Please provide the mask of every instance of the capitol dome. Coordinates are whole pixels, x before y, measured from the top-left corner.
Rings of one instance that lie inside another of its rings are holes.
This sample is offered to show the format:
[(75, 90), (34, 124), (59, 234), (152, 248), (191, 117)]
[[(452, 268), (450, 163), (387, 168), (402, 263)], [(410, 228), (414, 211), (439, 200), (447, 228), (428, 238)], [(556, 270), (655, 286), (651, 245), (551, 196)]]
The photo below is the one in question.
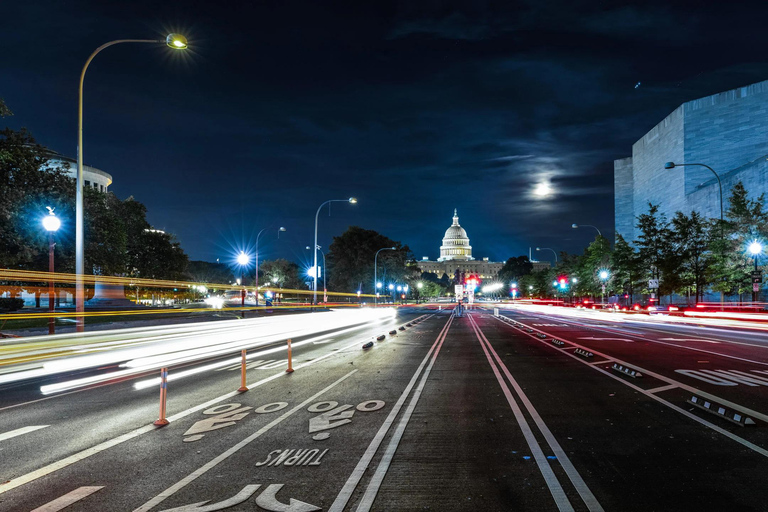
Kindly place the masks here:
[(446, 230), (442, 245), (440, 249), (440, 257), (437, 261), (444, 261), (457, 260), (462, 261), (473, 260), (472, 251), (466, 231), (459, 225), (459, 220), (457, 210), (455, 210), (452, 225)]

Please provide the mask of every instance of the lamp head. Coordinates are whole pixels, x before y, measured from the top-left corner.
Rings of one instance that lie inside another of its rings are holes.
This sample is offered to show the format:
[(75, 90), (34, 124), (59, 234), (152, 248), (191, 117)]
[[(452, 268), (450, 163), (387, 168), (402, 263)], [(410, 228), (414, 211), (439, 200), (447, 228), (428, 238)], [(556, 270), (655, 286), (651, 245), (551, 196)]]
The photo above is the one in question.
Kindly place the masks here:
[(242, 252), (237, 256), (237, 260), (238, 264), (243, 265), (247, 265), (250, 259), (250, 258), (246, 253)]
[(576, 223), (572, 224), (572, 228), (576, 229), (577, 228), (579, 227), (578, 224), (574, 224)]
[(310, 246), (306, 246), (305, 249), (308, 250), (310, 249)]
[(359, 201), (356, 198), (352, 197), (350, 197), (348, 201), (349, 201), (350, 204), (355, 204)]
[(540, 251), (540, 248), (538, 247), (536, 247), (536, 251)]
[(604, 280), (608, 278), (609, 274), (608, 271), (604, 270), (603, 270), (599, 272), (599, 277)]
[(281, 232), (285, 232), (287, 231), (285, 227), (280, 227), (279, 230)]
[(673, 162), (666, 162), (664, 165), (664, 169), (668, 170), (670, 169), (674, 169), (676, 166), (677, 165)]
[(751, 243), (748, 248), (749, 251), (752, 255), (756, 255), (762, 253), (763, 248), (762, 244), (755, 240), (755, 241), (751, 242)]
[(58, 230), (61, 224), (60, 219), (53, 214), (53, 209), (49, 207), (49, 215), (45, 216), (42, 221), (44, 229), (50, 232), (54, 232)]
[(171, 33), (167, 35), (166, 42), (167, 46), (178, 50), (187, 49), (188, 45), (188, 41), (183, 35)]

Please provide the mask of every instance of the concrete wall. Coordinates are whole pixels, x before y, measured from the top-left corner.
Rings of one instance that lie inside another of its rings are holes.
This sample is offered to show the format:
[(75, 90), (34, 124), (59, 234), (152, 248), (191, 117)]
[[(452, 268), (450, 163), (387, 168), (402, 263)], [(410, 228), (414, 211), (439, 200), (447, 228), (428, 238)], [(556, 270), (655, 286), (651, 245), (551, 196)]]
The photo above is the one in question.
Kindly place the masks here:
[(620, 234), (626, 239), (630, 240), (634, 240), (634, 224), (633, 219), (635, 219), (633, 198), (634, 180), (633, 172), (632, 157), (626, 158), (614, 161), (614, 183), (615, 205), (615, 233)]

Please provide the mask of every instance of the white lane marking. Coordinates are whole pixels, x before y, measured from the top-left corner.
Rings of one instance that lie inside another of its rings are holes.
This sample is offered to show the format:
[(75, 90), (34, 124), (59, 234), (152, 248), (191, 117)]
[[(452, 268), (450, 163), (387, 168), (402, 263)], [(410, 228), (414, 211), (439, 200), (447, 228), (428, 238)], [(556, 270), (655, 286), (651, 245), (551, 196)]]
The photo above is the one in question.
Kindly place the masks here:
[(715, 344), (719, 344), (720, 342), (718, 341), (710, 340), (695, 338), (658, 338), (658, 340), (663, 341), (683, 341), (702, 342)]
[(0, 442), (14, 437), (32, 432), (41, 429), (48, 427), (50, 425), (38, 425), (36, 426), (30, 426), (3, 433), (0, 433)]
[(670, 384), (668, 385), (662, 386), (654, 388), (647, 390), (647, 392), (652, 394), (678, 388), (679, 386), (675, 384)]
[[(635, 341), (624, 338), (602, 337), (580, 337), (577, 339), (588, 340), (606, 340), (621, 341), (631, 343)], [(537, 324), (533, 324), (531, 325), (535, 325)]]
[[(17, 487), (21, 486), (99, 453), (148, 432), (156, 430), (155, 425), (149, 424), (107, 441), (77, 453), (24, 475), (0, 484), (0, 495)], [(230, 398), (241, 395), (236, 390), (166, 418), (171, 422), (176, 421), (196, 412), (205, 409)], [(283, 371), (272, 376), (260, 380), (252, 384), (246, 384), (250, 388), (254, 388), (286, 375)], [(338, 354), (338, 352), (332, 352), (303, 364), (296, 366), (295, 370), (309, 366), (327, 358)], [(356, 341), (344, 347), (344, 349), (359, 346), (359, 341)]]
[(607, 360), (605, 360), (599, 361), (591, 362), (588, 364), (597, 365), (605, 364), (610, 363), (614, 361), (611, 359)]
[(451, 315), (428, 352), (422, 361), (391, 411), (373, 439), (329, 509), (328, 512), (342, 512), (346, 506), (352, 494), (369, 465), (384, 438), (393, 424), (396, 417), (423, 369), (442, 337), (447, 331), (453, 320)]
[(447, 336), (448, 329), (445, 329), (439, 343), (435, 349), (428, 365), (422, 374), (421, 378), (408, 406), (403, 414), (386, 450), (357, 508), (357, 512), (366, 512), (370, 510), (394, 456), (402, 437), (427, 381), (433, 366), (439, 354), (441, 348)]
[(256, 498), (256, 505), (263, 509), (274, 512), (312, 512), (321, 510), (319, 507), (291, 498), (288, 505), (281, 503), (276, 499), (276, 495), (283, 486), (283, 484), (271, 484)]
[(166, 509), (160, 512), (213, 512), (234, 506), (242, 503), (246, 501), (260, 488), (260, 484), (252, 484), (246, 486), (236, 495), (220, 502), (209, 505), (204, 505), (211, 500), (208, 500), (171, 509)]
[[(768, 451), (744, 439), (669, 402), (644, 389), (629, 382), (601, 368), (589, 364), (581, 358), (567, 352), (562, 352), (566, 355), (643, 394), (696, 422), (721, 434), (763, 456), (768, 457)], [(768, 422), (768, 416), (689, 386), (667, 378), (659, 374), (634, 366), (638, 370), (681, 388), (736, 410), (742, 413)], [(532, 339), (552, 348), (549, 344), (533, 336), (529, 335)], [(633, 366), (621, 360), (614, 360), (618, 363), (627, 366)], [(606, 357), (604, 354), (598, 354)]]
[[(560, 463), (585, 504), (590, 511), (603, 511), (602, 507), (596, 498), (573, 465), (565, 452), (561, 447), (521, 387), (514, 378), (480, 328), (475, 321), (471, 319), (472, 326), (502, 388), (515, 413), (522, 428), (524, 424), (528, 430), (526, 438), (535, 456), (537, 451), (541, 459), (540, 470), (544, 464), (559, 488), (559, 484), (549, 464), (531, 431), (519, 407), (512, 396), (508, 387), (498, 372), (499, 366), (518, 396)], [(564, 493), (563, 498), (569, 510), (573, 510)], [(557, 503), (558, 500), (553, 488), (549, 487)], [(492, 353), (498, 367), (494, 363), (488, 352)], [(563, 510), (559, 501), (557, 506)]]
[(227, 450), (153, 498), (138, 508), (133, 512), (146, 512), (154, 507), (228, 458), (298, 411), (301, 410), (319, 397), (357, 372), (359, 370), (353, 370), (342, 377), (269, 423), (254, 433)]
[(83, 486), (85, 487), (80, 487), (42, 506), (35, 509), (30, 512), (56, 512), (63, 509), (76, 502), (102, 489), (105, 486)]

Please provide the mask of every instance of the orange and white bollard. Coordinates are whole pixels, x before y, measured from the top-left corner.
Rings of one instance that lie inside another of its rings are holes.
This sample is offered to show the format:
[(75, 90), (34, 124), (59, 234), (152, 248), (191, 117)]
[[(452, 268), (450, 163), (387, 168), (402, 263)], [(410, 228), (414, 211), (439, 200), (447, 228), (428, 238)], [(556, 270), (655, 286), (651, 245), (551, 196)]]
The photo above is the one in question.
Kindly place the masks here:
[(161, 371), (160, 404), (160, 414), (159, 419), (154, 422), (154, 425), (160, 427), (167, 425), (169, 422), (166, 418), (166, 408), (167, 390), (167, 386), (168, 368), (162, 368)]
[(237, 391), (242, 393), (247, 391), (250, 389), (246, 385), (246, 350), (241, 350), (241, 383), (240, 387)]
[(287, 339), (288, 351), (288, 367), (286, 371), (286, 373), (291, 373), (295, 370), (292, 367), (292, 356), (291, 339)]

